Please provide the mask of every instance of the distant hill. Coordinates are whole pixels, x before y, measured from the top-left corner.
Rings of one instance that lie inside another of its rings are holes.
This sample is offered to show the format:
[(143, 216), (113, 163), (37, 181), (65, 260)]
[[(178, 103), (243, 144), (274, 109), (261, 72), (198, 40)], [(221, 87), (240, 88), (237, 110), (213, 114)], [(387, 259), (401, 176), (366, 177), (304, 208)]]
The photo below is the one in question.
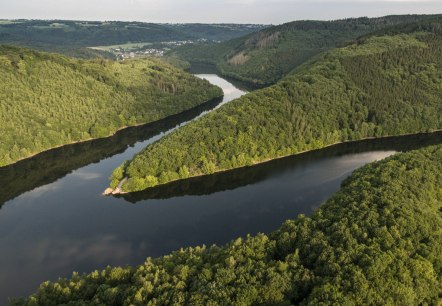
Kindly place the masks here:
[(300, 216), (294, 220), (288, 220), (276, 231), (268, 235), (262, 234), (235, 239), (225, 246), (199, 246), (178, 250), (169, 255), (155, 259), (149, 258), (137, 267), (112, 267), (82, 275), (74, 272), (71, 278), (42, 283), (35, 293), (29, 297), (13, 301), (12, 305), (254, 305), (438, 305), (441, 294), (442, 257), (441, 217), (442, 201), (442, 144), (392, 156), (384, 160), (367, 165), (357, 170), (343, 182), (341, 189), (329, 199), (310, 217)]
[(121, 128), (155, 121), (191, 108), (221, 95), (221, 89), (156, 59), (132, 60), (121, 62), (102, 60), (86, 61), (73, 59), (57, 54), (44, 53), (22, 48), (0, 45), (0, 167), (53, 147), (94, 138), (105, 137), (111, 135)]
[(108, 53), (87, 49), (86, 47), (100, 46), (142, 42), (147, 43), (181, 40), (192, 40), (205, 39), (211, 41), (222, 41), (249, 34), (267, 27), (263, 25), (243, 24), (162, 24), (138, 22), (126, 22), (114, 21), (110, 22), (88, 21), (56, 20), (0, 20), (0, 44), (10, 44), (28, 47), (46, 51), (63, 53), (69, 55), (86, 58), (95, 56), (110, 57)]
[(332, 21), (296, 21), (268, 28), (242, 37), (218, 44), (207, 44), (183, 46), (172, 51), (168, 56), (179, 58), (191, 62), (203, 62), (215, 64), (219, 72), (223, 75), (254, 84), (264, 86), (273, 84), (295, 68), (316, 55), (326, 50), (343, 45), (362, 35), (398, 24), (408, 23), (437, 17), (439, 15), (399, 15), (376, 18), (355, 18)]
[(326, 52), (298, 68), (273, 86), (252, 92), (179, 129), (146, 148), (131, 161), (115, 171), (111, 184), (112, 188), (124, 177), (129, 178), (123, 186), (124, 191), (136, 191), (175, 180), (251, 165), (271, 159), (319, 148), (335, 143), (372, 137), (434, 131), (442, 128), (442, 21), (422, 22), (411, 27), (407, 26), (392, 29), (392, 34), (364, 37), (352, 44)]

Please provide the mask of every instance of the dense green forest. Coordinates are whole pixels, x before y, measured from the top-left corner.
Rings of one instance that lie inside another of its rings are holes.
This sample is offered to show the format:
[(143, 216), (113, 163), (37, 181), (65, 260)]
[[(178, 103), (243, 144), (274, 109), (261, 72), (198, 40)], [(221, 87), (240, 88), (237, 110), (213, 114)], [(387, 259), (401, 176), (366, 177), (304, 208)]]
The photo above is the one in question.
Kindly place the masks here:
[(54, 182), (75, 170), (123, 152), (129, 147), (140, 141), (144, 141), (169, 130), (184, 122), (191, 120), (202, 113), (212, 109), (222, 102), (222, 96), (175, 115), (172, 115), (158, 121), (145, 125), (129, 127), (121, 130), (111, 137), (101, 138), (61, 147), (43, 152), (32, 158), (22, 160), (13, 164), (0, 168), (0, 208), (6, 202), (26, 192), (41, 186), (47, 185)]
[(97, 57), (108, 57), (112, 54), (89, 49), (85, 47), (124, 44), (129, 42), (136, 43), (141, 42), (146, 43), (205, 39), (211, 41), (223, 41), (248, 34), (266, 27), (262, 25), (240, 24), (161, 24), (137, 22), (123, 22), (117, 21), (111, 22), (89, 21), (55, 20), (0, 20), (0, 44), (13, 44), (53, 52), (57, 52), (82, 58)]
[(319, 148), (335, 143), (373, 137), (432, 131), (442, 128), (442, 35), (439, 31), (440, 22), (427, 27), (426, 32), (422, 31), (404, 34), (373, 36), (357, 43), (326, 52), (315, 61), (298, 68), (290, 75), (273, 86), (253, 92), (234, 101), (174, 132), (146, 148), (129, 163), (117, 168), (111, 178), (111, 188), (115, 187), (122, 178), (129, 177), (123, 186), (124, 191), (136, 191), (175, 180), (251, 165), (271, 159)]
[[(395, 151), (402, 152), (414, 150), (428, 146), (442, 144), (442, 131), (438, 131), (433, 133), (426, 133), (401, 136), (394, 136), (341, 143), (328, 147), (278, 159), (248, 167), (233, 169), (229, 171), (219, 172), (206, 176), (193, 177), (185, 180), (180, 180), (146, 189), (142, 191), (123, 194), (116, 196), (129, 202), (143, 204), (145, 200), (160, 199), (171, 199), (177, 197), (189, 196), (211, 195), (215, 193), (227, 191), (234, 191), (239, 188), (263, 183), (276, 174), (305, 167), (313, 163), (320, 162), (327, 158), (376, 151)], [(11, 175), (8, 182), (7, 172), (3, 180), (0, 179), (0, 185), (5, 182), (4, 186), (12, 185)]]
[(442, 144), (392, 156), (384, 160), (367, 165), (357, 170), (342, 183), (341, 189), (316, 211), (311, 218), (301, 215), (295, 220), (287, 220), (279, 230), (268, 235), (260, 234), (254, 237), (239, 238), (222, 247), (217, 246), (186, 248), (156, 259), (148, 258), (145, 263), (135, 268), (127, 267), (108, 268), (85, 275), (74, 273), (71, 279), (61, 279), (54, 283), (46, 282), (30, 297), (13, 301), (12, 305), (245, 305), (436, 305), (441, 295), (442, 255)]
[(398, 16), (389, 16), (378, 18), (355, 18), (332, 21), (296, 21), (265, 29), (240, 38), (218, 44), (185, 45), (171, 51), (169, 56), (179, 58), (191, 62), (203, 62), (215, 64), (219, 72), (223, 75), (258, 85), (269, 85), (276, 82), (296, 67), (323, 51), (339, 46), (356, 38), (361, 35), (398, 24), (415, 22), (415, 21), (435, 18), (437, 15), (400, 15)]
[(79, 141), (109, 136), (120, 128), (155, 121), (191, 108), (221, 95), (221, 89), (204, 80), (195, 77), (156, 59), (148, 59), (119, 62), (104, 60), (83, 61), (65, 57), (60, 55), (38, 52), (10, 46), (0, 46), (0, 122), (0, 132), (2, 136), (0, 146), (0, 166), (6, 165), (44, 150), (58, 146)]

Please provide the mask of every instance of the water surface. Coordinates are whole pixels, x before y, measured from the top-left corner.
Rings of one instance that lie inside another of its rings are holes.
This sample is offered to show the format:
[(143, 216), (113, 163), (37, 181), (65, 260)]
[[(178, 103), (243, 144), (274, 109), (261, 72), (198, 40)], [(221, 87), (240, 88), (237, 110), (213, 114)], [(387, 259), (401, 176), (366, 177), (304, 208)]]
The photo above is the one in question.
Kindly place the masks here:
[(215, 75), (199, 75), (224, 88), (224, 101), (214, 101), (197, 109), (155, 124), (126, 130), (111, 138), (56, 149), (9, 167), (0, 168), (0, 203), (5, 202), (0, 211), (0, 304), (4, 304), (8, 298), (31, 294), (41, 282), (70, 276), (72, 271), (89, 272), (111, 265), (140, 265), (148, 256), (156, 257), (186, 246), (223, 244), (239, 236), (274, 231), (285, 220), (303, 213), (309, 215), (338, 188), (341, 182), (355, 169), (369, 162), (384, 158), (396, 152), (441, 142), (441, 134), (392, 138), (340, 145), (251, 167), (174, 183), (150, 190), (121, 197), (105, 197), (100, 194), (108, 184), (108, 178), (114, 168), (179, 125), (243, 94), (241, 90)]

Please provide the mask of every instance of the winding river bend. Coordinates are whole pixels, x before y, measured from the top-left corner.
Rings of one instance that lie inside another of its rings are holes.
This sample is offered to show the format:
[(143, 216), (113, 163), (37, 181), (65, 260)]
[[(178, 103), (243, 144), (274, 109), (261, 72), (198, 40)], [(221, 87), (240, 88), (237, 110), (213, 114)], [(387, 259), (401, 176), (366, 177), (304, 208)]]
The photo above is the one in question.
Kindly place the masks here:
[(113, 169), (151, 143), (159, 139), (173, 129), (245, 93), (225, 80), (213, 74), (198, 75), (223, 88), (225, 94), (222, 100), (212, 101), (192, 110), (156, 123), (121, 131), (113, 137), (64, 147), (46, 152), (8, 167), (0, 168), (0, 304), (5, 304), (8, 298), (31, 294), (41, 282), (70, 276), (72, 271), (89, 272), (111, 265), (139, 265), (148, 257), (156, 257), (183, 247), (199, 245), (223, 244), (236, 237), (259, 232), (269, 232), (278, 228), (284, 220), (295, 217), (301, 213), (309, 215), (326, 199), (339, 188), (340, 183), (355, 169), (369, 162), (384, 158), (394, 153), (442, 142), (442, 133), (364, 141), (339, 145), (243, 169), (177, 182), (144, 192), (117, 197), (105, 197), (100, 194), (108, 183), (108, 178)]

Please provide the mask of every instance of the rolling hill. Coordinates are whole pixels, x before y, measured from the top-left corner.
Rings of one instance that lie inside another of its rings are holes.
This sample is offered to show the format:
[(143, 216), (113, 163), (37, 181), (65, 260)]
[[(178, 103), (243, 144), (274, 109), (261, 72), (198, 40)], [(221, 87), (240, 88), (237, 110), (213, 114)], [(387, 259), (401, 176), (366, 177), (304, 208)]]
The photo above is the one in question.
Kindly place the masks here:
[(45, 53), (9, 46), (0, 46), (0, 122), (0, 133), (2, 137), (0, 144), (0, 167), (48, 149), (66, 144), (113, 135), (120, 128), (152, 122), (189, 109), (223, 94), (221, 89), (156, 59), (148, 59), (119, 62), (103, 60), (84, 61), (65, 57), (61, 55)]
[(289, 75), (273, 86), (252, 92), (232, 102), (170, 134), (146, 148), (133, 159), (115, 170), (110, 187), (115, 188), (120, 180), (127, 178), (122, 187), (124, 192), (137, 191), (172, 181), (251, 165), (280, 157), (320, 148), (336, 143), (367, 138), (434, 131), (442, 128), (442, 41), (441, 22), (437, 21), (393, 29), (392, 33), (365, 37), (352, 44), (326, 52), (312, 61), (297, 68)]
[(93, 50), (86, 47), (113, 45), (132, 43), (154, 43), (172, 41), (194, 40), (203, 39), (211, 41), (223, 41), (242, 36), (266, 27), (262, 25), (240, 24), (162, 24), (138, 22), (128, 22), (112, 21), (108, 22), (92, 21), (52, 20), (0, 20), (0, 44), (6, 44), (22, 46), (45, 51), (62, 53), (66, 55), (83, 58), (96, 57), (111, 57), (110, 53)]
[(192, 62), (204, 62), (214, 64), (222, 75), (260, 86), (267, 86), (276, 82), (303, 63), (322, 52), (345, 44), (362, 35), (400, 24), (435, 18), (437, 15), (399, 15), (397, 16), (388, 16), (377, 18), (355, 18), (331, 21), (296, 21), (264, 29), (258, 32), (217, 44), (188, 45), (180, 47), (171, 51), (169, 56)]
[(442, 203), (442, 144), (392, 156), (382, 161), (367, 165), (357, 170), (343, 182), (340, 190), (329, 199), (310, 217), (300, 216), (295, 220), (288, 220), (275, 232), (268, 235), (260, 234), (254, 237), (239, 238), (224, 246), (201, 246), (178, 250), (169, 255), (155, 259), (149, 258), (139, 267), (112, 267), (82, 275), (74, 273), (71, 278), (41, 284), (37, 292), (26, 298), (14, 300), (10, 305), (171, 305), (385, 305), (436, 305), (440, 299), (441, 291), (442, 257), (441, 215)]

